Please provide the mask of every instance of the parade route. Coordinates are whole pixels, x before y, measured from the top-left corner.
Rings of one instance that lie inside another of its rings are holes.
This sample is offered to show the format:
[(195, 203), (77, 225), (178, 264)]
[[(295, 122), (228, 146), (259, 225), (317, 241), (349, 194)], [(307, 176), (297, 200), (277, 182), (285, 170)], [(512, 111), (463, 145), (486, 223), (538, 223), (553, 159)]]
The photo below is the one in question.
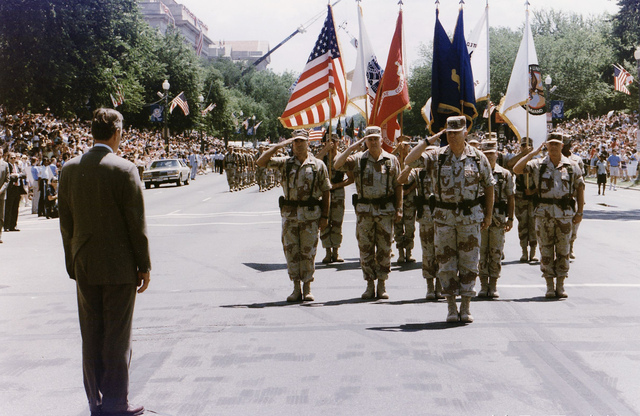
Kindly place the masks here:
[[(280, 188), (259, 194), (257, 186), (230, 194), (225, 177), (211, 173), (181, 187), (165, 186), (144, 191), (153, 270), (149, 290), (138, 296), (133, 325), (133, 352), (129, 401), (146, 406), (148, 415), (177, 416), (222, 415), (629, 415), (640, 414), (640, 286), (637, 236), (640, 232), (640, 192), (619, 189), (598, 197), (596, 186), (588, 182), (585, 193), (586, 204), (567, 284), (568, 299), (547, 300), (538, 264), (521, 264), (517, 230), (508, 233), (498, 300), (472, 300), (471, 308), (475, 321), (471, 324), (446, 324), (447, 302), (426, 302), (420, 262), (398, 266), (392, 258), (392, 270), (387, 286), (390, 300), (364, 301), (359, 298), (365, 288), (355, 236), (355, 215), (349, 201), (354, 185), (348, 187), (342, 254), (346, 263), (323, 265), (324, 249), (317, 249), (313, 302), (289, 304), (284, 299), (292, 292), (280, 239), (281, 223), (277, 204)], [(88, 416), (81, 366), (81, 344), (74, 284), (66, 274), (58, 221), (35, 217), (23, 208), (18, 221), (19, 233), (4, 233), (0, 252), (0, 415)], [(418, 235), (413, 257), (421, 258)]]

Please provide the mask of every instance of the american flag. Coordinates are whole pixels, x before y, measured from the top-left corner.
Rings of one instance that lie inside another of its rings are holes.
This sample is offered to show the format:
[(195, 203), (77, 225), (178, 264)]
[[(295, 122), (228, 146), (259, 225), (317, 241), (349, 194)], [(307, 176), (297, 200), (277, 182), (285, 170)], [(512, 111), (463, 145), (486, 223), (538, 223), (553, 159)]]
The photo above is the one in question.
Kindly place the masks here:
[(162, 9), (163, 13), (169, 16), (174, 26), (175, 26), (175, 20), (170, 10), (165, 4), (161, 2), (160, 4)]
[(170, 106), (169, 113), (173, 113), (172, 112), (176, 106), (180, 106), (185, 116), (189, 115), (189, 108), (184, 92), (182, 92), (171, 101)]
[(202, 24), (203, 23), (196, 19), (196, 23), (199, 24), (200, 31), (198, 36), (196, 40), (196, 54), (197, 56), (201, 56), (202, 51), (204, 42), (204, 33), (203, 29)]
[[(346, 79), (331, 8), (328, 4), (328, 14), (319, 37), (302, 73), (295, 87), (284, 112), (280, 118), (281, 123), (287, 128), (313, 127), (321, 124), (333, 117), (345, 115), (347, 100)], [(328, 101), (331, 92), (331, 102)]]
[(323, 127), (321, 128), (315, 128), (310, 130), (309, 133), (309, 141), (321, 141), (323, 137), (325, 132), (325, 128)]
[(614, 89), (627, 94), (630, 95), (630, 93), (627, 87), (633, 80), (633, 78), (628, 71), (621, 67), (614, 65)]

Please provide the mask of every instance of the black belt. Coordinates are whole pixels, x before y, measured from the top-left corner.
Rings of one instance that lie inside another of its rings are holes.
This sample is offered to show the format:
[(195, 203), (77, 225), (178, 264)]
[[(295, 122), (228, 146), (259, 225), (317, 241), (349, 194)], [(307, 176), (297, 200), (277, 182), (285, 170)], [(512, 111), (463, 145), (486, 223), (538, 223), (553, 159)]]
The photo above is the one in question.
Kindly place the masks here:
[(416, 206), (417, 210), (418, 217), (421, 218), (424, 213), (424, 207), (427, 206), (432, 214), (435, 207), (435, 195), (431, 194), (428, 198), (418, 195), (414, 198), (414, 202)]
[(395, 194), (391, 196), (378, 198), (360, 198), (356, 193), (352, 197), (352, 202), (355, 207), (358, 204), (371, 204), (376, 206), (385, 205), (388, 203), (395, 203)]
[(498, 213), (506, 215), (508, 206), (507, 203), (507, 202), (502, 201), (500, 202), (494, 202), (494, 211), (495, 209)]
[(465, 200), (461, 202), (456, 203), (452, 203), (435, 200), (435, 207), (444, 209), (453, 210), (462, 210), (464, 215), (471, 215), (471, 208), (481, 204), (484, 200), (484, 195), (473, 200)]
[(570, 197), (566, 197), (562, 198), (537, 198), (536, 200), (539, 205), (541, 203), (559, 206), (562, 210), (571, 209), (575, 209), (576, 202), (574, 198)]
[(285, 199), (284, 195), (279, 197), (279, 207), (281, 208), (285, 206), (298, 207), (315, 207), (321, 205), (321, 200), (315, 199), (316, 198), (311, 198), (307, 200), (302, 201)]

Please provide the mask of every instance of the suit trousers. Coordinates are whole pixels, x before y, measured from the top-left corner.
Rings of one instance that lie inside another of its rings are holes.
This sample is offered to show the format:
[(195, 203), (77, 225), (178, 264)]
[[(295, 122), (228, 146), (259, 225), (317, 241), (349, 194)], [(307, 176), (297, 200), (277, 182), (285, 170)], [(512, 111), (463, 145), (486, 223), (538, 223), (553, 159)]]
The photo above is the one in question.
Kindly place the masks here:
[(18, 190), (14, 189), (9, 189), (7, 192), (7, 198), (5, 204), (5, 208), (4, 229), (8, 230), (15, 229), (17, 225), (18, 215), (19, 211), (19, 207), (21, 195)]
[(0, 238), (4, 229), (5, 206), (5, 196), (4, 194), (0, 194)]
[(117, 412), (126, 410), (128, 406), (129, 368), (131, 356), (131, 341), (132, 321), (136, 292), (136, 284), (102, 285), (93, 285), (77, 281), (77, 294), (79, 318), (82, 341), (82, 355), (84, 384), (89, 403), (90, 410), (95, 412), (101, 404), (103, 412)]

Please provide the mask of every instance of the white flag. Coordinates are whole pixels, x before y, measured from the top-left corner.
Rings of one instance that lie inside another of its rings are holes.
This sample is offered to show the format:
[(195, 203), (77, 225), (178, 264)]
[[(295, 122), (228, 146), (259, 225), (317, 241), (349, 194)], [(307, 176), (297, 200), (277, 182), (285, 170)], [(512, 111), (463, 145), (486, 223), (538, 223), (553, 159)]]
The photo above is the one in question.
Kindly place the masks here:
[(376, 94), (383, 72), (377, 60), (363, 22), (363, 14), (361, 6), (358, 4), (359, 39), (357, 45), (357, 55), (356, 64), (352, 79), (351, 88), (349, 95), (351, 104), (355, 107), (368, 119), (369, 115), (364, 113), (366, 108), (363, 100), (370, 96), (370, 104), (375, 98)]
[[(540, 145), (546, 140), (547, 134), (544, 89), (532, 35), (529, 24), (529, 12), (527, 9), (525, 31), (513, 68), (506, 94), (501, 101), (498, 111), (516, 134), (518, 139), (527, 136), (527, 113), (528, 115), (528, 136), (532, 141), (534, 148)], [(528, 103), (528, 114), (526, 107)]]
[(487, 31), (488, 7), (486, 7), (484, 12), (477, 24), (467, 38), (467, 45), (471, 63), (472, 71), (474, 78), (474, 86), (476, 102), (488, 99), (489, 92), (488, 73), (488, 67), (487, 62), (488, 56)]

